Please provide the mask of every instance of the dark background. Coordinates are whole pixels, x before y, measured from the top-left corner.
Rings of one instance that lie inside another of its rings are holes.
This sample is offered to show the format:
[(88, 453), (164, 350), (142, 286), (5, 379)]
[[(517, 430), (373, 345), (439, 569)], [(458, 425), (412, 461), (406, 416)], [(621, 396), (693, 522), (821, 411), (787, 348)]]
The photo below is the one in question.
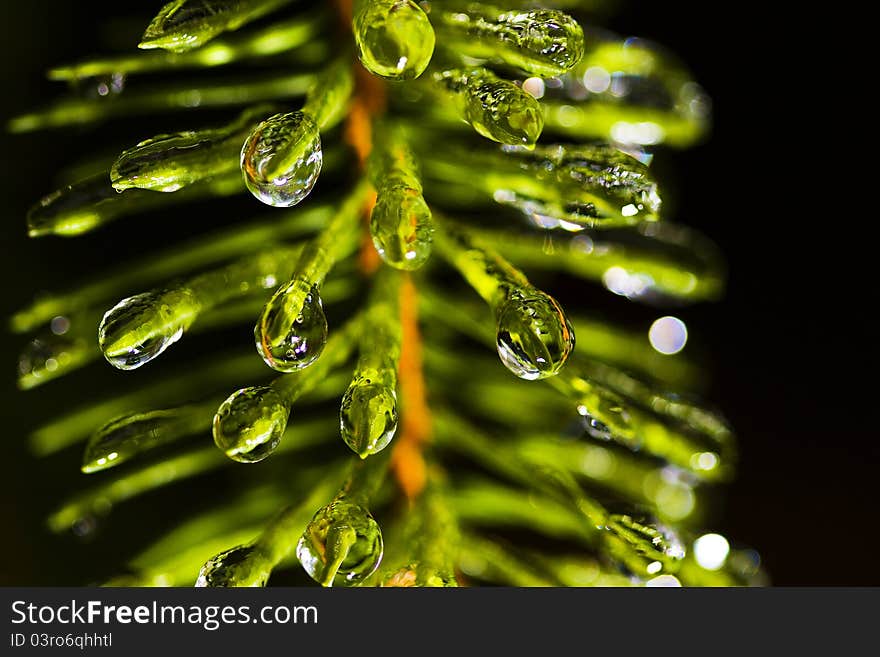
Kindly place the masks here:
[[(737, 480), (728, 487), (713, 528), (759, 550), (774, 585), (878, 585), (880, 576), (872, 562), (878, 538), (875, 477), (880, 460), (875, 424), (870, 421), (874, 349), (870, 315), (877, 296), (853, 253), (865, 238), (854, 219), (867, 219), (852, 187), (868, 177), (841, 164), (845, 156), (829, 144), (829, 134), (846, 129), (828, 110), (829, 87), (837, 84), (818, 60), (808, 57), (815, 45), (781, 5), (768, 7), (688, 2), (631, 2), (605, 23), (618, 31), (655, 39), (678, 52), (713, 98), (714, 130), (710, 141), (690, 151), (661, 156), (673, 165), (673, 217), (706, 232), (722, 247), (731, 273), (724, 301), (683, 310), (695, 353), (703, 354), (712, 378), (706, 397), (723, 409), (737, 430), (743, 459)], [(194, 226), (161, 216), (148, 228), (135, 231), (116, 226), (76, 240), (27, 240), (23, 224), (27, 207), (52, 188), (51, 174), (114, 133), (110, 128), (82, 132), (55, 132), (2, 137), (2, 223), (2, 316), (7, 316), (41, 289), (51, 289), (111, 263), (213, 225), (210, 204)], [(101, 574), (101, 559), (117, 559), (107, 541), (84, 545), (68, 539), (53, 539), (41, 527), (45, 512), (68, 489), (70, 461), (36, 462), (23, 448), (26, 432), (42, 416), (50, 416), (77, 387), (77, 375), (30, 393), (18, 393), (12, 382), (21, 337), (2, 334), (2, 468), (0, 584), (82, 584), (82, 572)], [(114, 40), (105, 20), (130, 11), (126, 3), (32, 1), (17, 4), (3, 1), (0, 19), (0, 69), (3, 75), (2, 119), (18, 114), (53, 97), (58, 90), (42, 76), (46, 67), (101, 50), (99, 39)], [(845, 109), (849, 96), (837, 92), (834, 104)], [(111, 387), (119, 380), (108, 374), (96, 384)], [(146, 526), (152, 510), (138, 507)], [(146, 123), (136, 135), (153, 134)], [(148, 18), (155, 7), (137, 10)]]

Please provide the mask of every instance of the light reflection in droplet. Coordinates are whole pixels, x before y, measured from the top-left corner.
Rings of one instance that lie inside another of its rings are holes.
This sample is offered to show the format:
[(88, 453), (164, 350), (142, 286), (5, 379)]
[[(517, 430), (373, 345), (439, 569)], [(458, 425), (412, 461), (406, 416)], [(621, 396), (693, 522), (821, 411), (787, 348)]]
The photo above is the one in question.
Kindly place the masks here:
[(658, 352), (665, 355), (670, 355), (678, 353), (683, 349), (686, 344), (688, 336), (687, 327), (683, 321), (673, 316), (666, 316), (658, 319), (652, 324), (649, 330), (648, 335), (651, 346)]
[(545, 94), (545, 85), (543, 79), (536, 77), (530, 77), (523, 82), (523, 89), (537, 99), (541, 99)]
[(717, 534), (706, 534), (695, 540), (693, 547), (695, 559), (700, 566), (706, 570), (715, 571), (721, 568), (724, 564), (730, 551), (730, 547), (727, 540), (724, 536)]

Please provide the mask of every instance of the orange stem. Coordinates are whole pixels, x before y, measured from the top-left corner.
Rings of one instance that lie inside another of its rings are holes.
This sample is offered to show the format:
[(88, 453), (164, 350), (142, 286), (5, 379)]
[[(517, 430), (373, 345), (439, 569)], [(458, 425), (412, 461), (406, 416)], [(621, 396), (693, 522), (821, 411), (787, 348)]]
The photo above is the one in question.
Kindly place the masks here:
[[(355, 81), (355, 92), (345, 125), (345, 139), (355, 152), (360, 170), (365, 172), (368, 158), (372, 149), (372, 121), (373, 117), (384, 112), (386, 103), (386, 92), (384, 84), (377, 78), (368, 73), (357, 61), (354, 65)], [(360, 270), (367, 275), (374, 273), (382, 262), (374, 247), (368, 229), (363, 236), (358, 259)], [(375, 204), (376, 197), (375, 192), (368, 197), (362, 212), (365, 224), (369, 227), (370, 215)]]
[(403, 407), (401, 432), (395, 442), (391, 466), (401, 488), (406, 496), (412, 501), (425, 487), (427, 476), (427, 467), (421, 449), (431, 438), (431, 418), (428, 404), (422, 364), (422, 341), (418, 325), (417, 292), (410, 275), (405, 274), (402, 281), (400, 295), (400, 305), (402, 332), (402, 347), (400, 365), (400, 385)]

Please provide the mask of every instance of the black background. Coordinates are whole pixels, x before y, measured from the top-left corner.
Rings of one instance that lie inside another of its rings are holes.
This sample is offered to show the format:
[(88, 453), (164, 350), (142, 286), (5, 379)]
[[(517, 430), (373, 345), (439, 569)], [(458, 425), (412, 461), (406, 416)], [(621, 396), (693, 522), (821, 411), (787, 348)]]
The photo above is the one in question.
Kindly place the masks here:
[[(739, 435), (743, 462), (737, 480), (729, 486), (713, 527), (759, 550), (775, 585), (880, 585), (873, 559), (877, 538), (875, 475), (880, 458), (871, 402), (875, 353), (871, 314), (877, 296), (866, 268), (854, 254), (865, 236), (870, 204), (854, 186), (870, 181), (832, 141), (847, 130), (847, 104), (853, 102), (833, 68), (814, 55), (830, 49), (827, 39), (819, 48), (799, 15), (785, 5), (751, 6), (740, 3), (632, 2), (606, 22), (618, 31), (656, 39), (681, 55), (713, 98), (714, 118), (712, 139), (692, 150), (667, 156), (674, 168), (674, 219), (701, 228), (723, 248), (730, 270), (729, 287), (723, 302), (683, 310), (695, 347), (705, 357), (713, 379), (706, 395), (727, 413)], [(35, 293), (167, 241), (167, 234), (196, 233), (211, 225), (211, 215), (189, 227), (160, 217), (152, 229), (135, 231), (119, 226), (76, 240), (27, 240), (23, 220), (30, 204), (53, 187), (45, 174), (73, 161), (106, 134), (103, 130), (82, 133), (2, 136), (2, 299), (0, 314), (7, 316)], [(2, 334), (1, 373), (3, 475), (0, 584), (81, 584), (81, 572), (101, 574), (100, 560), (113, 557), (111, 548), (53, 539), (43, 531), (40, 518), (65, 489), (55, 476), (71, 463), (37, 463), (23, 448), (25, 433), (40, 415), (51, 415), (66, 391), (76, 390), (77, 382), (59, 382), (55, 392), (19, 393), (12, 383), (20, 337)], [(1, 2), (0, 67), (3, 74), (2, 118), (13, 116), (53, 97), (57, 89), (42, 77), (46, 67), (96, 51), (106, 18), (130, 12), (127, 3), (92, 2)], [(146, 125), (136, 135), (153, 133)], [(153, 7), (138, 10), (148, 17)]]

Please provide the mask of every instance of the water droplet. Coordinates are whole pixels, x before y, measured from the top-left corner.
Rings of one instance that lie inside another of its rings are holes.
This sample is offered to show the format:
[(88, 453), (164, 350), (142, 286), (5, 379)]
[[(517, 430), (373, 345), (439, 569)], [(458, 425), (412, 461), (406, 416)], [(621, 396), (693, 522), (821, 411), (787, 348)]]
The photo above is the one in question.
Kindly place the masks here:
[(395, 268), (405, 270), (414, 270), (420, 268), (428, 259), (432, 250), (433, 228), (431, 212), (419, 190), (405, 185), (395, 185), (381, 189), (371, 215), (370, 227), (374, 245), (379, 254), (386, 263)]
[(147, 292), (123, 299), (103, 316), (98, 333), (100, 347), (106, 360), (116, 368), (124, 370), (135, 369), (153, 360), (179, 339), (195, 318), (200, 309), (200, 303), (186, 287), (162, 292)]
[(532, 74), (548, 78), (562, 74), (577, 64), (584, 54), (584, 36), (582, 28), (573, 18), (559, 11), (551, 9), (540, 9), (529, 11), (516, 10), (498, 14), (498, 10), (471, 5), (465, 9), (464, 20), (455, 20), (463, 15), (459, 11), (451, 15), (441, 13), (439, 17), (447, 31), (444, 43), (465, 55), (496, 58)]
[(309, 575), (324, 586), (340, 585), (351, 586), (365, 579), (377, 569), (382, 558), (384, 548), (381, 530), (369, 512), (361, 506), (342, 499), (337, 499), (317, 512), (307, 527), (297, 546), (297, 557)]
[(372, 0), (359, 3), (359, 10), (355, 15), (352, 22), (359, 58), (365, 68), (374, 74), (386, 78), (404, 80), (416, 78), (421, 75), (431, 60), (435, 44), (435, 34), (427, 15), (413, 0)]
[(538, 146), (531, 150), (508, 146), (503, 149), (509, 157), (509, 163), (502, 162), (498, 165), (507, 167), (512, 164), (520, 177), (526, 171), (532, 176), (521, 180), (511, 174), (509, 189), (497, 190), (494, 196), (496, 202), (514, 206), (530, 216), (553, 219), (569, 230), (578, 230), (584, 227), (630, 225), (658, 219), (662, 203), (656, 183), (646, 167), (636, 159), (612, 146), (604, 145), (583, 145), (575, 146), (553, 144)]
[(545, 378), (557, 374), (565, 363), (575, 344), (574, 330), (557, 301), (539, 290), (517, 289), (512, 291), (498, 312), (497, 351), (504, 365), (518, 377), (528, 380)]
[(203, 565), (199, 572), (195, 587), (264, 587), (271, 571), (267, 567), (267, 560), (258, 546), (243, 545), (229, 549), (214, 556)]
[(123, 197), (112, 187), (105, 172), (63, 187), (45, 196), (27, 211), (28, 236), (37, 237), (52, 234), (71, 236), (87, 232), (108, 220), (114, 215), (109, 206), (125, 201), (135, 201), (147, 193), (140, 190), (126, 190)]
[(388, 445), (394, 436), (397, 428), (398, 417), (395, 391), (382, 384), (371, 383), (369, 377), (352, 383), (344, 394), (341, 405), (340, 418), (341, 435), (346, 444), (362, 458), (378, 453)]
[(249, 1), (245, 2), (224, 0), (172, 0), (164, 5), (148, 26), (138, 46), (142, 49), (151, 49), (160, 48), (177, 53), (197, 48), (224, 32), (230, 30), (235, 30), (275, 9), (285, 2), (277, 0)]
[(578, 396), (579, 403), (577, 408), (578, 412), (584, 419), (584, 427), (588, 435), (594, 438), (602, 440), (617, 440), (633, 449), (639, 449), (642, 443), (641, 439), (633, 427), (631, 415), (623, 399), (616, 394), (602, 387), (581, 380), (585, 385), (579, 386), (580, 390)]
[(488, 70), (479, 68), (467, 70), (449, 70), (435, 75), (435, 80), (457, 99), (462, 118), (473, 126), (478, 133), (497, 142), (510, 145), (533, 146), (542, 132), (544, 123), (543, 115), (537, 100), (529, 93), (513, 83), (499, 78)]
[(266, 386), (256, 386), (241, 389), (235, 392), (220, 405), (213, 421), (213, 430), (214, 442), (229, 458), (242, 463), (253, 463), (263, 460), (275, 450), (280, 442), (288, 421), (290, 410), (289, 406), (273, 388)]
[(317, 284), (310, 286), (300, 280), (294, 280), (279, 289), (265, 306), (254, 332), (258, 352), (269, 367), (282, 372), (292, 372), (308, 366), (320, 356), (327, 339), (328, 326)]
[(543, 130), (543, 116), (536, 100), (529, 94), (517, 86), (506, 81), (486, 81), (473, 87), (469, 94), (464, 117), (481, 135), (504, 144), (520, 144), (528, 146), (534, 145)]
[(612, 439), (612, 433), (609, 426), (589, 414), (584, 406), (578, 407), (579, 413), (582, 407), (584, 410), (581, 414), (584, 420), (584, 427), (587, 433), (593, 438), (608, 441)]
[(194, 430), (189, 408), (182, 407), (178, 409), (158, 410), (127, 414), (109, 421), (95, 432), (90, 438), (84, 451), (82, 469), (83, 473), (93, 473), (116, 466), (136, 456), (141, 453), (187, 434)]
[(275, 115), (257, 125), (246, 140), (241, 151), (241, 168), (246, 186), (256, 198), (268, 205), (276, 207), (290, 207), (300, 202), (311, 192), (321, 171), (323, 158), (319, 130), (313, 119), (302, 111)]
[(188, 131), (179, 133), (158, 135), (140, 142), (134, 147), (123, 151), (111, 167), (110, 178), (113, 186), (118, 192), (134, 188), (146, 189), (158, 192), (175, 192), (196, 179), (191, 168), (191, 156), (198, 152), (207, 152), (218, 141), (214, 138), (214, 131)]

